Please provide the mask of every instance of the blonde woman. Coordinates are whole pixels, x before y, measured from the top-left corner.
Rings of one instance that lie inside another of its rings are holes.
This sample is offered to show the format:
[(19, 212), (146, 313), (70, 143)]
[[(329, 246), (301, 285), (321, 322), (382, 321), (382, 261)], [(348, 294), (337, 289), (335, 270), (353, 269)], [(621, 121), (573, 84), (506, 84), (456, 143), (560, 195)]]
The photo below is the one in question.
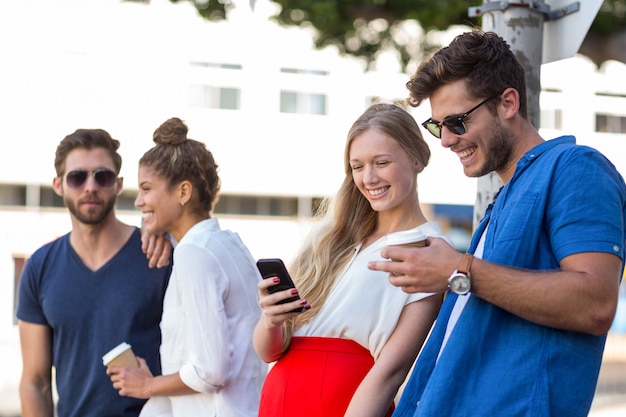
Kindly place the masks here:
[[(361, 417), (390, 415), (393, 410), (393, 399), (411, 367), (436, 317), (442, 298), (440, 294), (408, 294), (388, 283), (388, 274), (369, 270), (366, 263), (381, 259), (380, 252), (386, 245), (386, 236), (395, 232), (418, 229), (428, 236), (442, 236), (439, 226), (427, 220), (420, 208), (417, 190), (417, 176), (428, 163), (430, 152), (413, 117), (400, 107), (388, 104), (375, 104), (368, 108), (355, 122), (349, 132), (345, 149), (345, 179), (332, 205), (317, 228), (311, 234), (290, 267), (297, 289), (269, 294), (268, 289), (278, 281), (269, 278), (259, 282), (259, 303), (263, 312), (254, 332), (254, 343), (257, 353), (266, 362), (276, 362), (267, 377), (262, 391), (259, 417), (275, 417), (301, 415), (312, 417), (356, 416)], [(297, 294), (301, 296), (300, 300), (282, 304), (276, 304)], [(299, 307), (305, 307), (302, 313), (290, 312)]]

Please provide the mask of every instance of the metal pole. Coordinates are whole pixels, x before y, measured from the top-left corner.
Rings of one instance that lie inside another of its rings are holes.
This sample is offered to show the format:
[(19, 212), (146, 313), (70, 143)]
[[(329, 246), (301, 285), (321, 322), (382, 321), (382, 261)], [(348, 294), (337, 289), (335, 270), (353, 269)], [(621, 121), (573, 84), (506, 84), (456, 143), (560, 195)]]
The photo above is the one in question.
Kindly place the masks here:
[[(527, 82), (528, 116), (531, 123), (538, 129), (539, 125), (539, 97), (541, 89), (540, 82), (540, 73), (542, 57), (543, 28), (546, 14), (549, 9), (542, 1), (517, 1), (513, 3), (506, 1), (494, 1), (484, 0), (483, 7), (473, 7), (469, 9), (469, 16), (482, 16), (482, 30), (496, 33), (506, 40), (511, 49), (526, 71)], [(485, 176), (478, 178), (476, 202), (474, 208), (474, 228), (475, 228), (495, 194), (503, 184), (497, 175), (493, 172)]]

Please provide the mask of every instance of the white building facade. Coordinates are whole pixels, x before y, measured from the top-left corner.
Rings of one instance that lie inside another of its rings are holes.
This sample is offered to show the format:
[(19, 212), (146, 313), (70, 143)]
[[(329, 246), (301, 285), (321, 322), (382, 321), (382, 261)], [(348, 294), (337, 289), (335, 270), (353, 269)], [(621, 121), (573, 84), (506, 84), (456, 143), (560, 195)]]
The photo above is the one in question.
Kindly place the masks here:
[[(152, 131), (169, 117), (181, 117), (190, 128), (189, 137), (205, 142), (219, 164), (223, 192), (216, 213), (224, 227), (238, 232), (256, 257), (281, 257), (289, 260), (312, 223), (311, 213), (319, 199), (333, 195), (343, 179), (343, 147), (350, 125), (374, 99), (401, 100), (408, 96), (404, 85), (410, 76), (394, 68), (365, 73), (360, 61), (341, 56), (332, 48), (313, 50), (310, 31), (280, 27), (268, 19), (274, 8), (267, 0), (256, 0), (255, 11), (239, 6), (226, 22), (212, 23), (201, 19), (191, 5), (155, 0), (149, 5), (103, 0), (24, 1), (4, 0), (0, 5), (0, 54), (4, 57), (0, 78), (0, 114), (4, 151), (0, 153), (0, 364), (0, 415), (18, 406), (16, 386), (20, 364), (17, 330), (13, 319), (16, 265), (44, 243), (70, 231), (69, 215), (52, 189), (54, 151), (61, 138), (79, 128), (102, 128), (121, 141), (125, 190), (118, 206), (119, 217), (132, 224), (139, 224), (139, 214), (132, 204), (136, 191), (137, 159), (152, 146)], [(583, 56), (546, 65), (542, 68), (541, 121), (543, 137), (549, 138), (564, 133), (576, 134), (579, 142), (600, 149), (626, 176), (626, 65), (610, 61), (598, 69)], [(431, 135), (424, 133), (432, 152), (431, 163), (419, 177), (420, 199), (434, 218), (437, 206), (466, 207), (474, 205), (476, 181), (465, 177), (455, 155), (443, 149)], [(428, 104), (411, 111), (419, 122), (429, 117)]]

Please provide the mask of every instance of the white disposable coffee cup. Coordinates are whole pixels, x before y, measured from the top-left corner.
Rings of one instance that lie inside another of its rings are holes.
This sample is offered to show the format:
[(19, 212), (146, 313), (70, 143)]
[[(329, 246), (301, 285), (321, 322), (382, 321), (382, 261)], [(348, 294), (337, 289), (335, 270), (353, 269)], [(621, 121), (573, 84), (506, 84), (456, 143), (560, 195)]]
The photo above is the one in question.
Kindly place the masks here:
[(401, 246), (408, 247), (422, 247), (426, 246), (427, 240), (427, 236), (420, 230), (416, 229), (404, 230), (406, 231), (395, 232), (387, 235), (387, 245)]
[(114, 366), (135, 367), (139, 367), (139, 364), (131, 346), (127, 342), (122, 342), (107, 353), (102, 357), (102, 359), (104, 366)]

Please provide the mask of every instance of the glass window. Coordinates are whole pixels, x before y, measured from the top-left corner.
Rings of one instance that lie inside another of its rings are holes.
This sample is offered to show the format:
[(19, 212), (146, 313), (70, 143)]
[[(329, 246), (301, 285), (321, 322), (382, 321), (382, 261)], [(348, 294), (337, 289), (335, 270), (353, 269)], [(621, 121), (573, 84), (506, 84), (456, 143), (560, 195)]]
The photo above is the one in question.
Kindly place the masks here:
[(626, 116), (621, 116), (601, 114), (596, 114), (596, 132), (613, 133), (626, 133)]
[(599, 132), (608, 132), (608, 116), (600, 114), (596, 114), (596, 131)]
[(305, 69), (289, 68), (281, 68), (280, 72), (290, 74), (304, 74), (320, 76), (327, 76), (329, 75), (328, 71), (320, 70)]
[(55, 193), (52, 187), (42, 186), (40, 189), (40, 207), (64, 207), (64, 203), (62, 197), (61, 197)]
[(562, 111), (559, 109), (546, 109), (540, 111), (540, 127), (548, 129), (556, 129), (560, 130), (562, 127)]
[(234, 110), (239, 109), (240, 105), (240, 90), (236, 88), (229, 88), (223, 87), (225, 88), (220, 88), (220, 92), (219, 94), (220, 100), (220, 104), (219, 108), (223, 109)]
[(24, 206), (26, 203), (26, 186), (22, 185), (18, 185), (0, 184), (0, 205), (7, 206)]
[(297, 93), (289, 91), (281, 91), (280, 95), (280, 113), (297, 113)]
[(214, 209), (215, 214), (242, 215), (271, 216), (296, 216), (298, 213), (298, 197), (278, 197), (221, 195)]
[(192, 67), (213, 68), (224, 69), (241, 70), (242, 66), (239, 64), (220, 63), (204, 62), (197, 61), (193, 61), (189, 63)]
[(237, 110), (240, 108), (240, 89), (229, 87), (217, 87), (204, 84), (191, 84), (189, 90), (189, 104), (193, 107), (212, 108), (216, 109)]
[(283, 90), (280, 94), (280, 113), (291, 113), (326, 115), (326, 104), (327, 98), (325, 94), (307, 93)]

